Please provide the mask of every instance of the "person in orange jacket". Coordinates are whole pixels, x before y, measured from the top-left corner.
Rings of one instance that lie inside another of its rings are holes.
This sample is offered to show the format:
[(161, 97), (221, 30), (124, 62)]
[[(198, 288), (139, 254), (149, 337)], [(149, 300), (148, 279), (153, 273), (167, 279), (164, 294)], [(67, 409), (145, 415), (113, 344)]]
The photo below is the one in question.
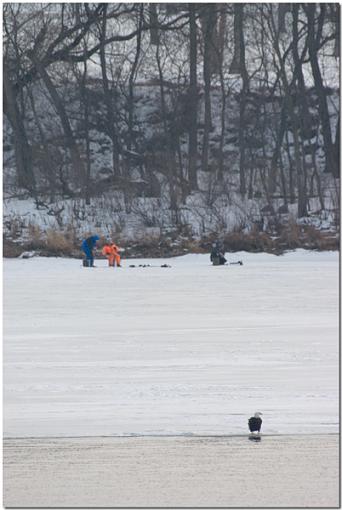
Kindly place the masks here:
[(106, 243), (103, 248), (102, 250), (102, 254), (106, 256), (108, 260), (109, 266), (109, 267), (113, 267), (116, 265), (117, 267), (121, 267), (121, 259), (119, 250), (118, 246), (113, 243)]

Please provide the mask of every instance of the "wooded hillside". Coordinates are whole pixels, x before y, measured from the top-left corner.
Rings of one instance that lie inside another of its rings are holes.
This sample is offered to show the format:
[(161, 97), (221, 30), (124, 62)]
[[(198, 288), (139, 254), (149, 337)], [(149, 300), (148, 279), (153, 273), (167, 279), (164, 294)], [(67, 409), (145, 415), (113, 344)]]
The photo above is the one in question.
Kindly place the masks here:
[(215, 236), (254, 229), (265, 232), (292, 222), (336, 230), (339, 222), (340, 120), (339, 98), (340, 8), (338, 4), (147, 4), (4, 4), (3, 28), (4, 42), (4, 214), (6, 239), (20, 242), (31, 237), (33, 228), (63, 232), (72, 230), (75, 242), (86, 232), (96, 229), (102, 234), (134, 238), (144, 236), (147, 229), (157, 229), (158, 237), (173, 229), (188, 237)]

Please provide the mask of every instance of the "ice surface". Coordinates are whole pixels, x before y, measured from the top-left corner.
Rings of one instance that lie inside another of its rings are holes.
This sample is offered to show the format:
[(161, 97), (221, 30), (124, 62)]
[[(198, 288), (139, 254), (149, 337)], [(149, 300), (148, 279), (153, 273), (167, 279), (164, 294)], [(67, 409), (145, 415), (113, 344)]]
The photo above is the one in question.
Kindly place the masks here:
[[(300, 250), (281, 256), (242, 253), (228, 254), (229, 261), (243, 259), (244, 266), (211, 267), (208, 255), (189, 255), (173, 259), (124, 260), (122, 269), (106, 268), (106, 261), (98, 261), (95, 269), (82, 268), (80, 260), (48, 258), (5, 259), (4, 267), (4, 436), (11, 437), (159, 434), (247, 434), (247, 419), (256, 411), (263, 412), (263, 432), (267, 434), (282, 433), (337, 433), (338, 426), (338, 252), (315, 253)], [(157, 267), (129, 268), (129, 264), (150, 264)], [(158, 267), (165, 262), (172, 268)]]

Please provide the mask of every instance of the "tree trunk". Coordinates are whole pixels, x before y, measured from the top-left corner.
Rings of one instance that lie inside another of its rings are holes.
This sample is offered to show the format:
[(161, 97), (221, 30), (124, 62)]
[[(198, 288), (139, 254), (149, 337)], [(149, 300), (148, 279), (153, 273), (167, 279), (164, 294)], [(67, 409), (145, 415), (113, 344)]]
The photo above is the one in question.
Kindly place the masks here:
[(240, 50), (240, 20), (241, 10), (237, 4), (234, 4), (234, 50), (233, 59), (229, 69), (229, 74), (240, 74), (241, 53)]
[(89, 129), (89, 105), (88, 101), (86, 85), (87, 75), (87, 62), (85, 59), (84, 64), (84, 71), (80, 83), (80, 87), (81, 99), (83, 103), (84, 115), (84, 125), (86, 148), (86, 168), (85, 195), (85, 199), (86, 205), (90, 205), (90, 186), (91, 164), (90, 144)]
[(136, 76), (137, 69), (140, 56), (141, 48), (141, 36), (142, 32), (143, 12), (143, 3), (140, 7), (139, 18), (139, 30), (137, 35), (137, 39), (135, 57), (130, 74), (129, 79), (129, 87), (128, 110), (128, 132), (129, 130), (128, 138), (127, 149), (131, 150), (133, 139), (133, 125), (134, 103), (134, 83)]
[(204, 120), (203, 146), (202, 149), (202, 171), (208, 171), (209, 145), (209, 135), (211, 128), (211, 87), (212, 65), (211, 61), (213, 52), (213, 33), (216, 21), (215, 8), (215, 4), (208, 4), (204, 7), (201, 20), (202, 24), (204, 43), (203, 70), (204, 78), (204, 101), (205, 105)]
[(285, 133), (286, 141), (286, 151), (288, 159), (289, 169), (289, 191), (290, 203), (293, 204), (295, 203), (295, 189), (294, 174), (295, 174), (292, 161), (289, 140), (288, 133), (287, 129)]
[(150, 29), (150, 41), (152, 45), (158, 45), (159, 43), (158, 23), (157, 4), (153, 3), (150, 3), (149, 6)]
[(223, 181), (224, 157), (224, 147), (225, 127), (226, 105), (226, 95), (224, 83), (225, 83), (222, 66), (221, 63), (220, 72), (220, 78), (221, 96), (222, 100), (221, 107), (221, 128), (219, 148), (218, 165), (218, 172), (217, 176), (219, 181)]
[(334, 147), (334, 154), (336, 161), (337, 167), (340, 168), (340, 114), (339, 114), (337, 122), (335, 138)]
[(189, 10), (190, 34), (190, 74), (189, 97), (188, 107), (189, 107), (189, 126), (188, 130), (189, 136), (188, 162), (189, 160), (188, 175), (190, 190), (195, 190), (198, 188), (197, 177), (197, 160), (198, 154), (197, 143), (197, 114), (198, 104), (197, 81), (197, 37), (196, 14), (196, 9), (195, 4), (189, 3)]
[(335, 20), (336, 34), (334, 48), (334, 55), (337, 60), (340, 56), (340, 43), (341, 45), (340, 36), (340, 5), (336, 3), (334, 7), (335, 7), (336, 11), (335, 12)]
[(286, 181), (284, 167), (283, 163), (283, 159), (281, 153), (279, 155), (280, 175), (281, 182), (283, 193), (284, 204), (286, 208), (287, 210), (288, 208), (288, 201), (287, 194)]
[(234, 3), (234, 53), (232, 62), (229, 69), (229, 74), (239, 74), (243, 75), (245, 71), (245, 62), (244, 55), (242, 55), (242, 51), (244, 53), (243, 23), (243, 12), (244, 4)]
[(35, 179), (33, 171), (31, 147), (28, 142), (27, 136), (23, 120), (18, 107), (15, 94), (9, 77), (8, 71), (5, 67), (3, 75), (4, 93), (4, 112), (9, 120), (14, 134), (14, 146), (16, 165), (18, 184), (19, 186), (31, 191), (35, 190)]
[[(298, 198), (298, 217), (302, 217), (307, 215), (307, 201), (305, 183), (305, 177), (302, 165), (299, 140), (299, 128), (298, 115), (295, 111), (293, 99), (287, 73), (282, 55), (280, 49), (278, 33), (275, 28), (273, 23), (273, 32), (275, 34), (274, 47), (279, 63), (280, 68), (279, 72), (284, 90), (284, 105), (285, 105), (292, 129), (295, 157), (295, 162), (297, 174)], [(270, 20), (273, 22), (273, 18)]]
[(314, 78), (315, 88), (318, 98), (319, 112), (322, 128), (326, 166), (325, 171), (333, 174), (334, 177), (338, 178), (340, 174), (338, 163), (333, 146), (330, 122), (329, 114), (326, 95), (318, 60), (318, 52), (321, 34), (325, 13), (325, 4), (320, 4), (320, 13), (318, 21), (317, 35), (315, 29), (315, 14), (316, 4), (306, 4), (305, 9), (307, 14), (308, 24), (308, 45), (310, 62)]
[[(286, 84), (285, 86), (287, 89), (285, 93), (286, 95), (286, 101), (287, 109), (290, 119), (292, 130), (294, 145), (295, 159), (297, 174), (298, 198), (298, 217), (302, 217), (307, 215), (307, 205), (306, 186), (305, 179), (304, 170), (301, 163), (300, 152), (299, 135), (299, 131), (298, 118), (294, 110), (294, 106), (291, 96)], [(287, 82), (284, 77), (284, 79), (287, 85)]]
[(65, 109), (64, 104), (44, 66), (35, 55), (31, 52), (30, 57), (43, 81), (49, 93), (55, 108), (60, 118), (65, 137), (65, 143), (69, 150), (74, 174), (74, 182), (76, 186), (80, 185), (83, 193), (84, 193), (85, 189), (86, 178), (83, 163), (81, 159), (78, 147), (75, 140), (67, 114)]
[(281, 153), (281, 149), (285, 132), (286, 126), (286, 109), (284, 103), (281, 109), (280, 118), (280, 122), (277, 134), (275, 148), (272, 156), (270, 170), (268, 177), (268, 186), (270, 193), (274, 193), (276, 188), (277, 172), (278, 167), (278, 163)]
[(239, 164), (240, 172), (240, 192), (243, 197), (246, 193), (245, 158), (245, 120), (246, 98), (248, 92), (249, 84), (248, 76), (245, 61), (245, 50), (243, 26), (243, 4), (234, 4), (234, 58), (230, 69), (230, 73), (232, 70), (241, 74), (242, 80), (242, 87), (240, 95), (239, 124), (238, 132), (239, 136), (239, 142), (240, 160)]
[(286, 22), (285, 24), (286, 16), (287, 12), (291, 12), (291, 5), (289, 4), (283, 3), (279, 3), (278, 6), (278, 27), (279, 33), (283, 33), (286, 32)]
[(156, 57), (158, 69), (160, 86), (161, 100), (161, 108), (163, 123), (164, 134), (166, 142), (166, 149), (167, 155), (166, 159), (167, 163), (167, 170), (170, 193), (170, 206), (173, 217), (173, 222), (178, 223), (178, 209), (176, 188), (175, 183), (176, 173), (176, 162), (175, 153), (172, 142), (166, 119), (167, 115), (167, 110), (164, 86), (164, 81), (160, 59), (159, 44), (157, 44)]
[[(312, 124), (310, 116), (310, 112), (306, 94), (305, 81), (302, 68), (302, 61), (299, 57), (298, 48), (299, 37), (298, 36), (298, 24), (299, 4), (293, 4), (292, 7), (293, 20), (292, 27), (293, 39), (292, 50), (295, 67), (294, 70), (294, 82), (298, 81), (298, 90), (300, 99), (299, 102), (299, 107), (301, 123), (301, 129), (305, 140), (309, 140), (310, 148), (310, 153), (313, 171), (313, 175), (316, 175), (317, 185), (321, 206), (323, 209), (324, 207), (324, 202), (322, 206), (323, 199), (322, 199), (320, 179), (317, 170), (315, 149), (313, 144), (311, 144), (310, 134), (312, 129)], [(307, 165), (304, 152), (303, 154), (303, 166), (305, 178), (307, 178)]]
[(113, 172), (114, 178), (120, 178), (121, 176), (120, 160), (119, 156), (120, 152), (119, 142), (117, 132), (115, 125), (115, 118), (112, 97), (112, 92), (110, 88), (107, 72), (107, 66), (105, 54), (105, 43), (107, 27), (107, 12), (108, 4), (104, 4), (100, 41), (100, 58), (104, 96), (107, 112), (107, 120), (108, 134), (112, 141), (112, 147), (113, 151), (112, 154)]
[(50, 153), (47, 141), (45, 135), (44, 130), (36, 110), (34, 98), (30, 87), (28, 87), (27, 90), (31, 105), (32, 112), (38, 129), (39, 133), (40, 140), (43, 147), (42, 162), (43, 172), (46, 173), (48, 182), (49, 184), (50, 200), (51, 204), (55, 199), (56, 187), (56, 168), (51, 154)]

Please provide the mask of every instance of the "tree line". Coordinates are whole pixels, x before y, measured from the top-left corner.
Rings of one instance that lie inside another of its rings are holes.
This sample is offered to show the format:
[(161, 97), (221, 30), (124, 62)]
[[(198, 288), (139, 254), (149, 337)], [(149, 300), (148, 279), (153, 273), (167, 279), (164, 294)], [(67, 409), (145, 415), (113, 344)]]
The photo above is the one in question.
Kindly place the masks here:
[[(170, 208), (176, 211), (178, 203), (200, 188), (200, 172), (209, 173), (220, 189), (229, 193), (230, 163), (226, 145), (231, 137), (238, 150), (233, 159), (238, 168), (238, 192), (244, 197), (256, 196), (256, 179), (267, 199), (278, 192), (285, 204), (298, 202), (298, 216), (307, 215), (309, 197), (317, 194), (324, 209), (321, 179), (322, 171), (339, 178), (339, 105), (335, 105), (337, 122), (331, 123), (330, 92), (324, 81), (324, 62), (330, 62), (338, 80), (340, 49), (340, 6), (334, 3), (250, 4), (157, 4), (153, 3), (111, 4), (66, 3), (56, 4), (8, 4), (3, 5), (3, 58), (4, 114), (12, 132), (17, 185), (37, 198), (44, 187), (53, 199), (56, 193), (81, 196), (89, 204), (96, 184), (92, 171), (92, 130), (97, 121), (110, 140), (112, 182), (124, 190), (128, 189), (133, 167), (138, 169), (143, 180), (155, 181), (156, 169), (161, 167), (168, 185)], [(136, 90), (140, 82), (152, 82), (158, 89), (159, 145), (151, 148), (138, 137)], [(58, 125), (60, 140), (51, 137), (41, 110), (42, 96), (53, 112), (53, 122)], [(215, 134), (215, 154), (212, 146), (214, 117), (219, 120), (219, 135)], [(232, 118), (232, 101), (236, 104), (237, 117)], [(219, 94), (219, 101), (213, 104), (213, 91)], [(185, 137), (187, 142), (185, 154), (180, 140)], [(319, 154), (319, 145), (323, 150), (323, 165)], [(58, 142), (66, 151), (57, 150)], [(77, 108), (70, 106), (71, 96)], [(99, 101), (102, 113), (97, 117)], [(219, 105), (219, 115), (212, 111)]]

